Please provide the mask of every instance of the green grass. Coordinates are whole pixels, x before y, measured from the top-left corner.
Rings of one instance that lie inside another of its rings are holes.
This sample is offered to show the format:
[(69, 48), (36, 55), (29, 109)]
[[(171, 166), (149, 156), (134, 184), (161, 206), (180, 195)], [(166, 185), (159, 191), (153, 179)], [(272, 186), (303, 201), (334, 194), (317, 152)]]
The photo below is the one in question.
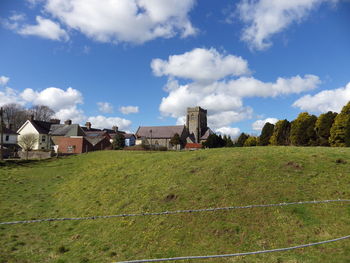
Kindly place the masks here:
[[(210, 150), (191, 152), (141, 152), (111, 151), (97, 152), (54, 160), (0, 164), (0, 222), (6, 221), (58, 217), (70, 217), (184, 209), (287, 202), (291, 201), (337, 199), (350, 199), (350, 148), (253, 147)], [(33, 224), (0, 226), (0, 262), (111, 262), (134, 259), (230, 253), (278, 248), (325, 240), (350, 234), (350, 205), (339, 203), (250, 209), (204, 213), (78, 221), (48, 222)], [(285, 252), (216, 260), (205, 260), (200, 262), (335, 262), (350, 262), (350, 241), (345, 241), (309, 248)]]

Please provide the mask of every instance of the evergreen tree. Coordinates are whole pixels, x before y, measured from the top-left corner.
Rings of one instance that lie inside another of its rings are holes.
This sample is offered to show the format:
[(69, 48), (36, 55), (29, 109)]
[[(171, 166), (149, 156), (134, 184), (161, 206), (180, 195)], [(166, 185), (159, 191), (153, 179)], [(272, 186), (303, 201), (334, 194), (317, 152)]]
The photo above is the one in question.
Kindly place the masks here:
[(350, 145), (350, 102), (348, 102), (348, 104), (344, 106), (341, 112), (341, 113), (336, 116), (330, 132), (329, 142), (331, 146), (349, 147)]
[(315, 145), (317, 140), (315, 129), (315, 124), (317, 120), (317, 117), (306, 112), (304, 112), (299, 114), (297, 118), (293, 121), (291, 122), (290, 141), (292, 145), (300, 146), (304, 146)]
[(275, 145), (289, 145), (289, 138), (291, 125), (289, 121), (287, 120), (279, 120), (275, 125), (273, 134), (270, 139), (270, 144)]
[(227, 136), (225, 141), (225, 139), (224, 137), (225, 143), (225, 147), (233, 147), (234, 145), (234, 144), (230, 136)]
[(244, 146), (249, 147), (253, 146), (257, 146), (257, 142), (258, 143), (257, 137), (253, 136), (251, 136), (247, 138), (244, 143)]
[(209, 148), (218, 148), (223, 147), (225, 146), (225, 142), (222, 138), (221, 135), (219, 136), (215, 134), (210, 134), (212, 135), (209, 135), (206, 141), (206, 142), (203, 143), (203, 146)]
[(240, 133), (242, 134), (238, 137), (236, 144), (234, 145), (238, 147), (243, 147), (245, 142), (249, 137), (250, 136), (244, 133)]
[(183, 146), (183, 143), (178, 133), (175, 133), (173, 137), (171, 138), (170, 143), (170, 144), (174, 146), (179, 145)]
[(334, 112), (329, 111), (329, 112), (321, 114), (318, 118), (315, 125), (315, 130), (317, 135), (318, 145), (323, 146), (327, 146), (331, 145), (329, 143), (330, 131), (335, 119), (338, 114)]
[(124, 148), (125, 146), (125, 138), (123, 134), (118, 132), (117, 132), (113, 139), (112, 148), (115, 150), (119, 150)]
[(273, 134), (275, 125), (271, 124), (272, 123), (266, 122), (262, 130), (261, 135), (260, 134), (258, 145), (261, 146), (265, 146), (269, 144), (270, 139)]

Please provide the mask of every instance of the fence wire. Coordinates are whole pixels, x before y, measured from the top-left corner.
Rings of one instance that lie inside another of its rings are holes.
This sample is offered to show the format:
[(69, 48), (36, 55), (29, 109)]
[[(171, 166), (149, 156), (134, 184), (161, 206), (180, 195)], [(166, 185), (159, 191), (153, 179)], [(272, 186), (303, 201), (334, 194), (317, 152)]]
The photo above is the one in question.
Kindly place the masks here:
[(198, 209), (177, 210), (173, 211), (153, 212), (136, 213), (124, 214), (97, 216), (78, 217), (72, 218), (49, 218), (29, 220), (16, 221), (6, 222), (0, 222), (0, 225), (5, 225), (24, 224), (45, 222), (62, 221), (87, 220), (105, 219), (114, 218), (127, 217), (150, 216), (173, 215), (173, 214), (188, 213), (210, 212), (240, 209), (250, 209), (254, 208), (275, 207), (287, 206), (291, 205), (314, 204), (319, 204), (339, 202), (350, 202), (350, 199), (337, 199), (335, 200), (331, 200), (309, 201), (304, 201), (284, 203), (272, 204), (263, 204), (240, 206), (234, 206), (214, 208)]
[(329, 243), (343, 240), (348, 239), (350, 238), (350, 235), (346, 236), (345, 236), (338, 238), (329, 240), (313, 243), (306, 244), (290, 247), (273, 249), (269, 250), (256, 251), (252, 252), (248, 252), (229, 254), (214, 255), (196, 256), (191, 256), (177, 257), (169, 258), (149, 259), (133, 260), (129, 261), (125, 261), (113, 262), (116, 263), (136, 263), (153, 262), (157, 262), (187, 260), (204, 259), (223, 258), (241, 256), (253, 255), (269, 253), (276, 252), (280, 252), (297, 249), (303, 248), (320, 245)]

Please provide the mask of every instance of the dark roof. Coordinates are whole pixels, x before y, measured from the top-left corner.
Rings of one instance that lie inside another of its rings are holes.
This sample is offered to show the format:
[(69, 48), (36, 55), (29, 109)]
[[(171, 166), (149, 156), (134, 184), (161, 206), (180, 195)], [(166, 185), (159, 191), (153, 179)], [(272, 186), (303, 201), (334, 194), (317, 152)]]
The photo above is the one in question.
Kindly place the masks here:
[(6, 134), (11, 134), (16, 135), (19, 133), (16, 133), (16, 132), (5, 127), (4, 126), (3, 133)]
[(80, 127), (82, 128), (84, 132), (87, 131), (101, 131), (101, 129), (93, 128), (88, 128), (84, 126)]
[(50, 128), (52, 124), (53, 123), (43, 121), (31, 120), (28, 121), (35, 127), (35, 129), (41, 134), (48, 134), (50, 130)]
[(172, 138), (176, 133), (180, 135), (181, 137), (181, 135), (185, 129), (185, 128), (184, 124), (180, 126), (140, 126), (137, 131), (136, 133), (136, 137), (138, 138), (142, 137), (151, 138)]
[(83, 136), (85, 135), (83, 131), (79, 125), (77, 124), (66, 125), (64, 124), (52, 124), (50, 128), (50, 132), (49, 133), (54, 136)]
[(104, 136), (96, 136), (90, 137), (86, 136), (88, 137), (83, 137), (94, 146), (103, 140), (107, 138)]

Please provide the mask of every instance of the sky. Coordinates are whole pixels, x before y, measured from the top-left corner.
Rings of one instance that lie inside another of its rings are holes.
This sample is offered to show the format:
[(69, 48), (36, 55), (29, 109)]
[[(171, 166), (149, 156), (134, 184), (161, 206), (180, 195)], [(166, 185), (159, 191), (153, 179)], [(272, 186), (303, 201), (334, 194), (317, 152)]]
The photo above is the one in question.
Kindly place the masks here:
[(301, 111), (318, 115), (329, 110), (338, 112), (350, 99), (350, 0), (296, 0), (292, 1), (272, 0), (71, 0), (0, 0), (0, 106), (10, 103), (17, 103), (27, 107), (34, 105), (47, 105), (57, 113), (55, 117), (63, 120), (72, 119), (74, 123), (84, 124), (89, 120), (93, 127), (108, 128), (117, 125), (122, 130), (135, 132), (139, 126), (177, 125), (184, 124), (187, 107), (200, 106), (208, 111), (208, 125), (214, 131), (235, 137), (241, 132), (258, 135), (266, 121), (273, 123), (280, 119), (294, 120)]

